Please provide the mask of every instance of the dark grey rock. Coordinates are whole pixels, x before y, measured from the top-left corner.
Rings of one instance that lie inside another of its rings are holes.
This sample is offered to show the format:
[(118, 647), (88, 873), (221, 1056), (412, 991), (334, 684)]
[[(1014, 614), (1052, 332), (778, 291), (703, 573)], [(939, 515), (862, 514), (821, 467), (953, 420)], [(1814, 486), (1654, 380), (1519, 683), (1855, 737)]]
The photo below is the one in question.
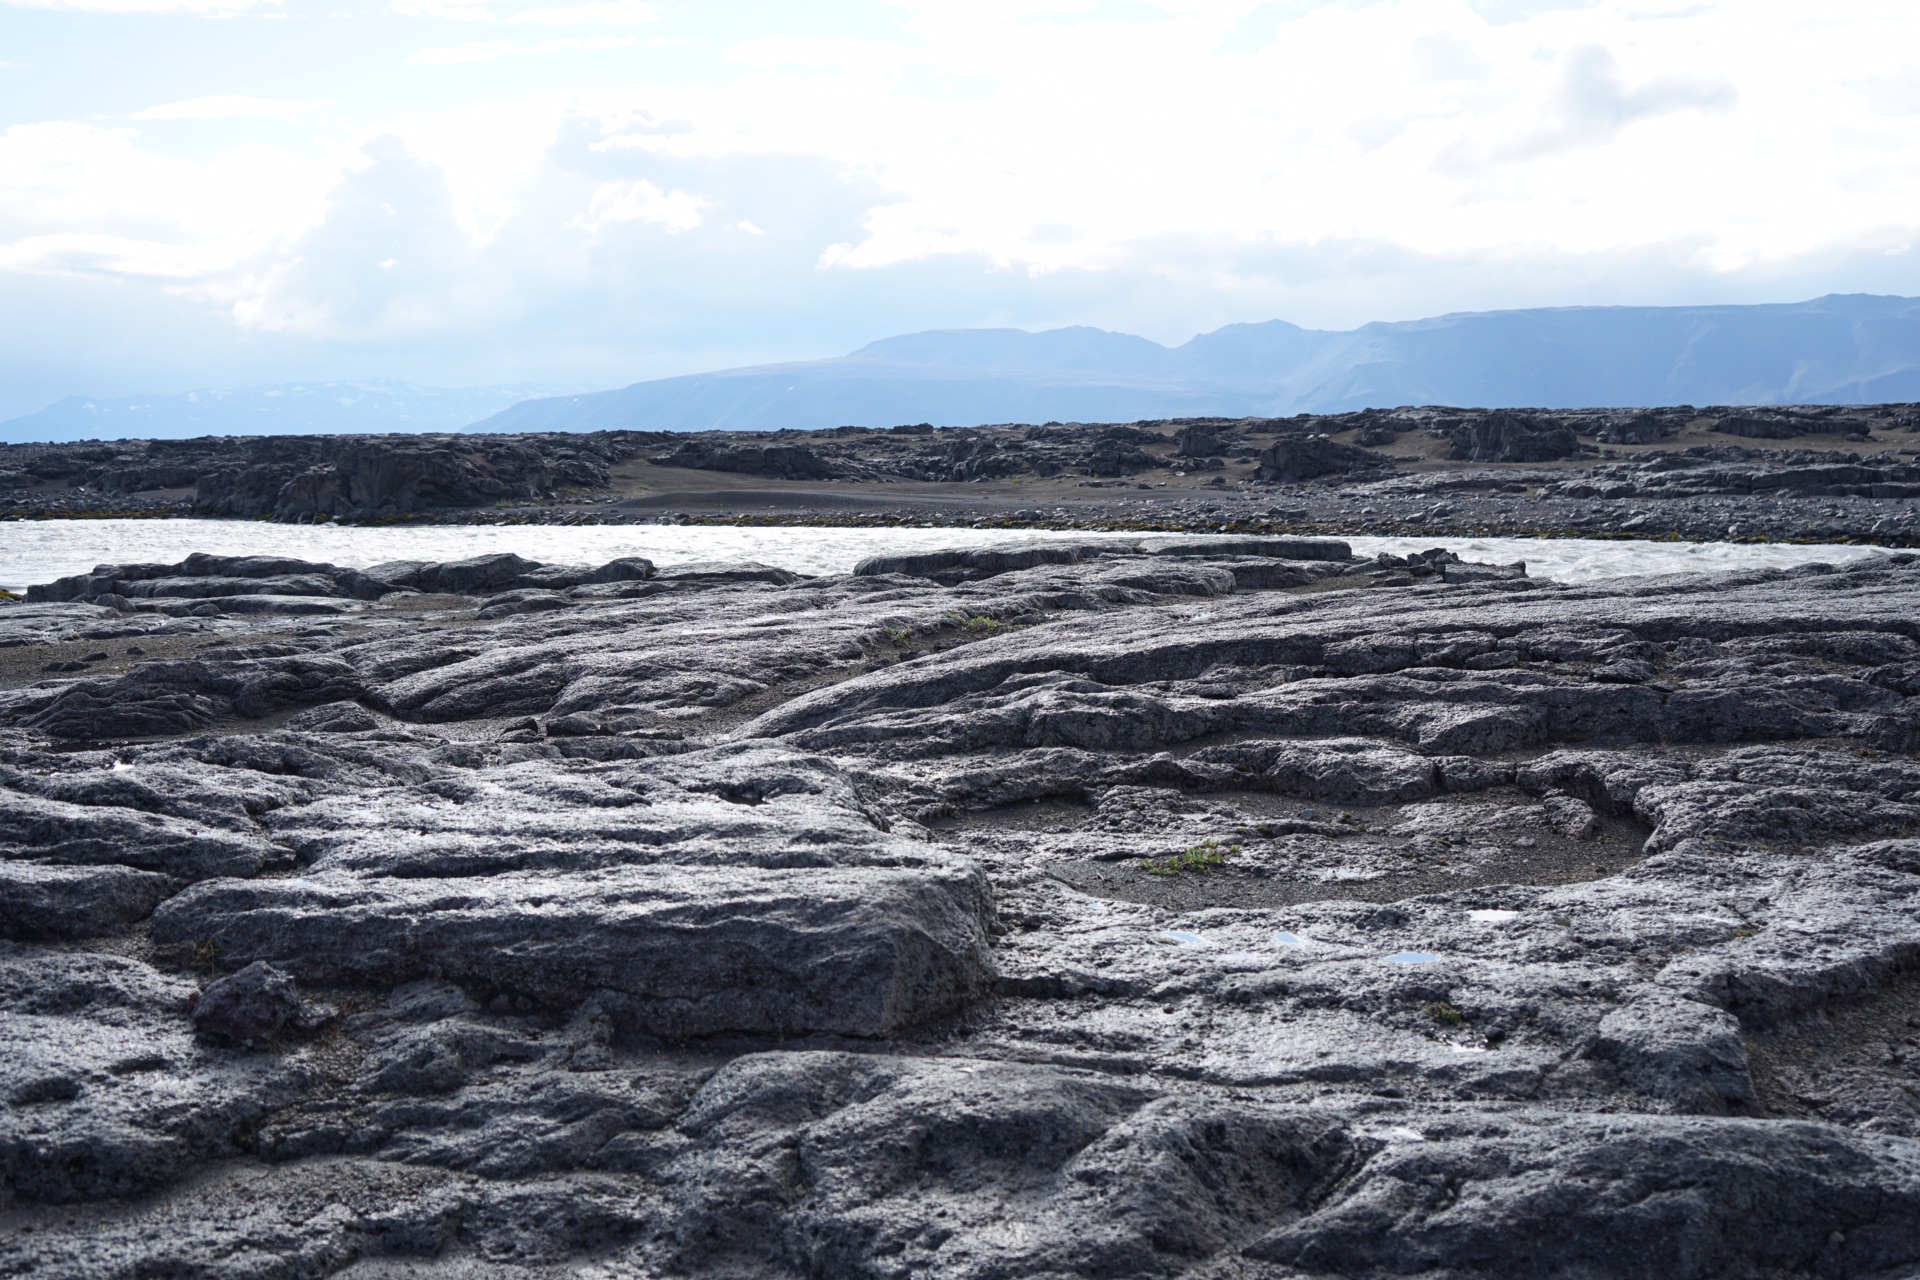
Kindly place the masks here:
[(130, 866), (188, 880), (218, 876), (252, 874), (264, 866), (272, 851), (257, 834), (224, 831), (187, 819), (107, 804), (76, 804), (7, 789), (0, 791), (0, 856), (71, 866)]
[(433, 594), (481, 594), (504, 589), (526, 574), (542, 567), (539, 562), (528, 560), (511, 553), (497, 553), (453, 562), (391, 562), (373, 566), (367, 571), (370, 575), (407, 588)]
[(56, 690), (29, 693), (9, 707), (0, 706), (0, 723), (8, 718), (66, 740), (156, 736), (194, 731), (227, 716), (258, 717), (300, 706), (356, 698), (365, 688), (353, 667), (337, 658), (289, 655), (225, 662), (202, 659), (144, 662), (123, 676), (81, 680)]
[(1258, 478), (1264, 481), (1291, 483), (1328, 476), (1388, 470), (1395, 464), (1387, 455), (1317, 437), (1299, 437), (1278, 440), (1259, 455)]
[(1312, 539), (1261, 537), (1202, 537), (1189, 538), (1154, 538), (1143, 540), (1139, 547), (1144, 554), (1200, 558), (1249, 557), (1301, 561), (1345, 562), (1353, 558), (1349, 544), (1333, 539)]
[(572, 1007), (597, 992), (629, 1032), (671, 1040), (732, 1034), (885, 1036), (958, 1009), (984, 990), (990, 975), (983, 939), (991, 903), (984, 884), (960, 870), (783, 873), (750, 869), (692, 875), (680, 870), (638, 868), (586, 877), (523, 874), (491, 877), (485, 902), (471, 902), (474, 885), (399, 879), (348, 888), (318, 878), (311, 889), (285, 891), (224, 883), (174, 898), (155, 917), (155, 939), (163, 944), (211, 937), (233, 959), (267, 958), (310, 981), (377, 986), (442, 976), (554, 1007)]
[(250, 1047), (265, 1040), (301, 1014), (301, 1002), (297, 985), (291, 976), (264, 962), (254, 961), (237, 972), (210, 983), (198, 993), (191, 1016), (197, 1032)]
[(1583, 451), (1576, 434), (1569, 426), (1535, 415), (1497, 410), (1453, 429), (1450, 436), (1452, 459), (1479, 462), (1530, 463), (1553, 461), (1576, 456)]
[(180, 882), (168, 876), (121, 866), (64, 866), (10, 860), (0, 861), (0, 937), (23, 940), (88, 938), (105, 935), (147, 917), (155, 906), (178, 888)]
[[(309, 982), (386, 985), (442, 976), (553, 1006), (575, 1006), (597, 992), (623, 1026), (669, 1040), (725, 1033), (887, 1035), (962, 1006), (991, 979), (985, 941), (992, 914), (991, 896), (976, 872), (953, 859), (891, 838), (874, 828), (844, 780), (800, 757), (768, 771), (778, 752), (710, 762), (691, 756), (671, 768), (677, 784), (643, 796), (605, 785), (582, 792), (562, 774), (530, 763), (510, 768), (493, 782), (394, 799), (399, 810), (441, 813), (451, 824), (396, 849), (386, 835), (393, 811), (340, 804), (281, 812), (274, 825), (295, 840), (312, 869), (298, 880), (224, 881), (172, 900), (155, 919), (155, 939), (164, 944), (215, 940), (230, 963), (267, 959)], [(698, 799), (711, 787), (731, 805)]]
[(812, 480), (832, 478), (836, 471), (812, 449), (792, 445), (748, 446), (718, 446), (703, 440), (693, 440), (682, 444), (672, 452), (651, 458), (656, 465), (740, 473), (792, 480)]
[[(1168, 551), (1133, 536), (1047, 553), (958, 551), (845, 576), (784, 580), (710, 567), (590, 582), (494, 559), (454, 576), (567, 608), (493, 618), (372, 608), (343, 636), (299, 636), (272, 614), (220, 617), (222, 648), (0, 694), (0, 1021), (0, 1174), (13, 1199), (0, 1268), (40, 1276), (504, 1271), (727, 1276), (1549, 1276), (1903, 1275), (1920, 1264), (1920, 986), (1920, 764), (1909, 748), (1920, 646), (1920, 563), (1562, 585), (1474, 573), (1445, 551), (1357, 564), (1337, 545), (1305, 558), (1237, 537)], [(185, 625), (75, 602), (19, 606), (28, 645), (107, 625)], [(237, 1036), (196, 1035), (196, 1021), (248, 973), (265, 1010)], [(151, 740), (96, 746), (117, 707), (164, 724), (169, 697), (194, 711)]]
[(670, 566), (657, 572), (660, 581), (678, 586), (759, 583), (787, 585), (801, 580), (801, 576), (789, 570), (750, 561), (693, 561)]
[(291, 596), (334, 596), (342, 593), (331, 577), (320, 573), (288, 573), (257, 577), (211, 575), (149, 578), (125, 580), (123, 595), (132, 598), (172, 597), (189, 599), (264, 594)]
[(1108, 554), (1124, 554), (1133, 548), (1128, 543), (1048, 541), (996, 548), (953, 549), (869, 557), (860, 561), (853, 570), (856, 576), (902, 575), (936, 580), (950, 585), (963, 581), (971, 581), (1043, 565), (1073, 565)]
[(354, 733), (371, 731), (381, 728), (385, 722), (355, 703), (343, 701), (322, 704), (297, 713), (282, 722), (282, 728), (295, 732)]
[(573, 607), (573, 600), (557, 591), (543, 588), (520, 588), (483, 599), (475, 616), (482, 620)]

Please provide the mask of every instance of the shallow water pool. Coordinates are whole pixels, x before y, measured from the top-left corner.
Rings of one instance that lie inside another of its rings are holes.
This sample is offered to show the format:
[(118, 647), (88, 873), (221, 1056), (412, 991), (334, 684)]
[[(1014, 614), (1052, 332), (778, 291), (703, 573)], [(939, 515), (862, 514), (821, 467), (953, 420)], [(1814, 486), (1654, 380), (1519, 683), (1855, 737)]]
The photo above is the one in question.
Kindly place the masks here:
[[(355, 567), (402, 559), (453, 560), (505, 550), (544, 562), (597, 563), (639, 554), (663, 566), (702, 560), (755, 560), (805, 574), (844, 573), (866, 556), (957, 546), (984, 546), (1039, 539), (1136, 538), (1137, 534), (923, 528), (740, 527), (693, 525), (544, 526), (540, 525), (314, 526), (186, 518), (149, 520), (22, 521), (0, 524), (0, 586), (14, 591), (108, 563), (175, 562), (194, 552), (288, 556)], [(1791, 566), (1813, 562), (1839, 563), (1890, 553), (1875, 547), (1442, 537), (1388, 538), (1354, 536), (1346, 539), (1360, 555), (1447, 547), (1469, 560), (1503, 563), (1525, 560), (1532, 576), (1572, 582), (1619, 576)]]

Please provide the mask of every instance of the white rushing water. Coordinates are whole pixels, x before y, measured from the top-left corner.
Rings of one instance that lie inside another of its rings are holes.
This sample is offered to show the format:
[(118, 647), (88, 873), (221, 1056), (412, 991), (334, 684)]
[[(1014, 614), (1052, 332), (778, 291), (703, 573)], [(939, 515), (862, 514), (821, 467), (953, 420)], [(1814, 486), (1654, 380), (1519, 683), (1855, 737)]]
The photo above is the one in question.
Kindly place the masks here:
[(1566, 582), (1583, 582), (1615, 577), (1792, 567), (1812, 563), (1840, 564), (1895, 554), (1888, 548), (1837, 544), (1809, 545), (1650, 541), (1636, 540), (1350, 536), (1345, 538), (1357, 554), (1372, 556), (1384, 551), (1398, 555), (1442, 545), (1466, 560), (1500, 564), (1525, 561), (1530, 577)]
[[(867, 555), (955, 546), (984, 546), (1035, 539), (1135, 538), (1141, 535), (936, 528), (858, 528), (635, 525), (601, 526), (484, 525), (371, 527), (286, 525), (248, 521), (164, 519), (144, 520), (25, 521), (0, 523), (0, 586), (13, 591), (109, 563), (174, 562), (193, 552), (287, 556), (356, 567), (403, 559), (451, 560), (507, 550), (544, 563), (599, 563), (621, 556), (642, 555), (663, 566), (703, 560), (754, 560), (807, 574), (846, 572)], [(1360, 555), (1447, 547), (1466, 559), (1499, 563), (1526, 561), (1531, 576), (1570, 582), (1624, 576), (1846, 562), (1890, 553), (1874, 547), (1550, 539), (1353, 536), (1346, 539)]]

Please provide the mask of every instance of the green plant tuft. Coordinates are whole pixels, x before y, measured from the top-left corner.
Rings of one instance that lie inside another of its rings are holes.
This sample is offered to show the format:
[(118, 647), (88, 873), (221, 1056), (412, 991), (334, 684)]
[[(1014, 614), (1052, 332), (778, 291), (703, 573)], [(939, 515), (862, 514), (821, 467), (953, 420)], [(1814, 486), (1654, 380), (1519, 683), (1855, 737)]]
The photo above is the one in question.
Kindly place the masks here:
[(1229, 855), (1240, 851), (1244, 847), (1237, 843), (1223, 849), (1215, 839), (1209, 838), (1179, 854), (1162, 860), (1142, 859), (1142, 867), (1150, 874), (1165, 876), (1176, 876), (1186, 872), (1206, 873), (1224, 866)]
[(944, 616), (959, 626), (969, 630), (982, 631), (990, 634), (1013, 629), (1011, 625), (994, 618), (983, 615), (969, 617), (958, 611), (949, 611)]

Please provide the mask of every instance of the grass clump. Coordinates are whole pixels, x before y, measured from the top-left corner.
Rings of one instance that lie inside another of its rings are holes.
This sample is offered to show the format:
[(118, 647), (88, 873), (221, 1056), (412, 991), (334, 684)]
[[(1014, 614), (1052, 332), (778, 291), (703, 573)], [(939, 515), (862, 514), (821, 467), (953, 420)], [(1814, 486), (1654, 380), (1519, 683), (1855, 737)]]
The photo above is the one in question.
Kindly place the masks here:
[(1150, 874), (1165, 876), (1177, 876), (1184, 873), (1206, 873), (1224, 866), (1230, 854), (1239, 852), (1243, 846), (1237, 843), (1224, 848), (1215, 839), (1209, 838), (1179, 854), (1160, 860), (1144, 859), (1141, 866)]
[(969, 617), (957, 611), (949, 611), (945, 616), (959, 626), (968, 630), (981, 631), (991, 634), (1012, 629), (1012, 625), (988, 616), (980, 615)]
[(1460, 1010), (1446, 1001), (1438, 1001), (1426, 1006), (1427, 1015), (1437, 1023), (1448, 1026), (1458, 1026), (1465, 1022), (1465, 1017)]

